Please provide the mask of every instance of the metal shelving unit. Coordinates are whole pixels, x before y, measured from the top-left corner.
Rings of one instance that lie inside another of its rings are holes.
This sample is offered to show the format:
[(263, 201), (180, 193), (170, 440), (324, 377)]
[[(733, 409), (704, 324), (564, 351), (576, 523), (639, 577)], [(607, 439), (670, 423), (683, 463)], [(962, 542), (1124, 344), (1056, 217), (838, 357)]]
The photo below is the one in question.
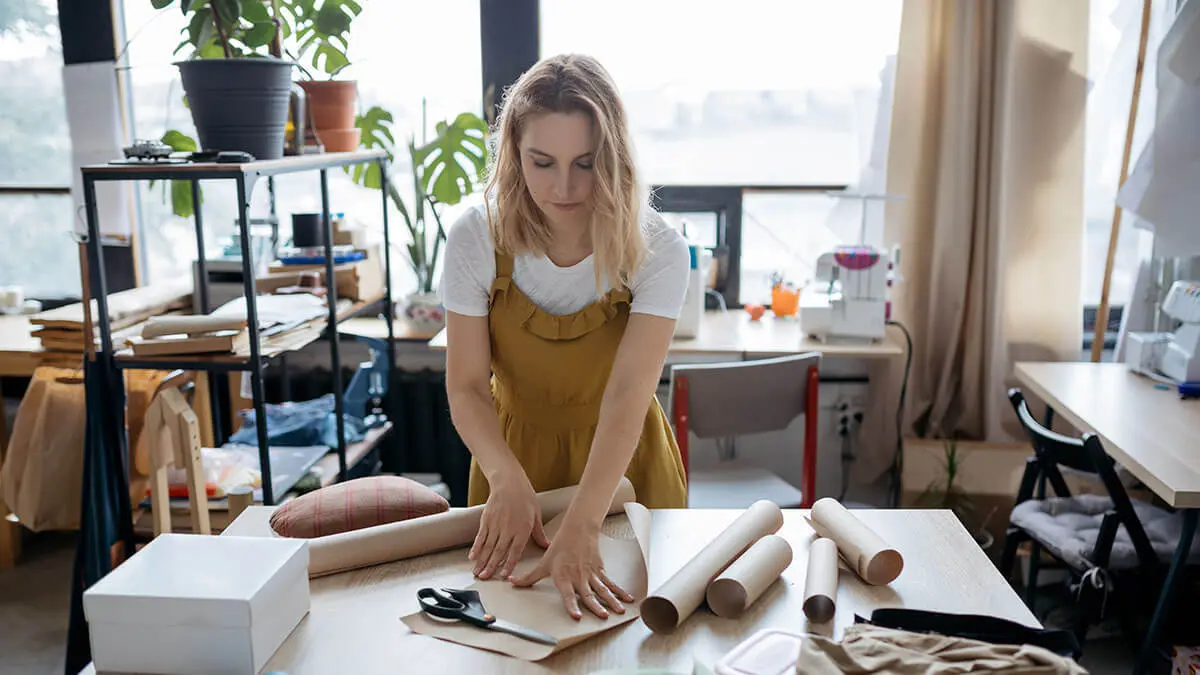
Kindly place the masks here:
[[(382, 181), (387, 181), (387, 155), (375, 150), (343, 153), (328, 153), (242, 163), (155, 163), (91, 165), (81, 168), (88, 233), (87, 252), (101, 342), (94, 356), (108, 382), (119, 381), (121, 369), (181, 369), (214, 373), (225, 379), (230, 372), (250, 373), (262, 478), (263, 504), (274, 504), (264, 396), (263, 370), (268, 360), (310, 344), (325, 333), (331, 334), (330, 349), (338, 439), (338, 480), (344, 480), (348, 472), (344, 422), (343, 390), (337, 325), (376, 303), (358, 302), (340, 312), (338, 308), (327, 170), (362, 164), (378, 163)], [(194, 217), (200, 284), (196, 290), (203, 313), (210, 312), (203, 223), (199, 197), (199, 181), (232, 180), (236, 184), (243, 279), (250, 336), (249, 355), (135, 358), (114, 352), (107, 298), (107, 285), (99, 231), (95, 184), (104, 181), (143, 181), (148, 180), (190, 180), (196, 210)], [(249, 206), (252, 193), (259, 180), (267, 178), (272, 218), (275, 211), (273, 176), (311, 171), (318, 171), (325, 233), (325, 268), (328, 304), (328, 318), (269, 339), (267, 346), (258, 330), (257, 294), (251, 249)], [(380, 190), (383, 215), (385, 286), (383, 297), (387, 327), (389, 363), (395, 363), (387, 192)], [(220, 425), (228, 386), (211, 386), (215, 438), (224, 440)], [(104, 401), (115, 408), (99, 411), (104, 424), (120, 423), (119, 437), (124, 437), (124, 401)], [(129, 458), (123, 446), (121, 459), (127, 472)]]

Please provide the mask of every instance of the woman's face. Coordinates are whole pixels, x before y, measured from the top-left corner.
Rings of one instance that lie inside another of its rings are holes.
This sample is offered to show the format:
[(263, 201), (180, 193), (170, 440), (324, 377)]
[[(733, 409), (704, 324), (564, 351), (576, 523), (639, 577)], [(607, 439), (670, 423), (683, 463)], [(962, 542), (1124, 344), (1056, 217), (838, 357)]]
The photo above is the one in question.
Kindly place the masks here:
[(554, 112), (535, 116), (526, 121), (519, 145), (523, 175), (533, 200), (553, 225), (575, 226), (586, 224), (592, 208), (591, 198), (593, 187), (593, 157), (596, 145), (592, 121), (589, 116), (581, 112), (563, 113)]

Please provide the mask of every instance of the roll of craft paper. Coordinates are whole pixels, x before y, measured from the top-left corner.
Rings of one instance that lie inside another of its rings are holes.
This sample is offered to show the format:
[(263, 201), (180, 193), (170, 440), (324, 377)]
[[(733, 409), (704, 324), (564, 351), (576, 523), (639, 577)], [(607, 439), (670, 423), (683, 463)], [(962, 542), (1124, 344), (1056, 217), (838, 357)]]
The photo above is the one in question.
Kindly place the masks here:
[(152, 317), (143, 324), (141, 337), (150, 338), (179, 334), (197, 334), (228, 330), (236, 330), (244, 327), (248, 324), (245, 318), (201, 315), (199, 316), (172, 316)]
[(793, 554), (791, 546), (784, 538), (773, 534), (762, 537), (741, 555), (707, 587), (706, 600), (711, 610), (718, 616), (726, 618), (738, 618), (767, 589), (792, 562)]
[[(315, 577), (423, 555), (470, 544), (477, 534), (484, 505), (469, 508), (453, 509), (437, 514), (309, 539), (309, 577)], [(572, 486), (537, 494), (543, 521), (548, 521), (566, 510), (578, 487)], [(621, 478), (608, 513), (621, 513), (625, 503), (637, 500), (629, 479)]]
[(641, 611), (644, 623), (654, 632), (671, 632), (699, 606), (704, 599), (707, 587), (726, 567), (755, 542), (765, 536), (777, 532), (784, 521), (779, 506), (772, 502), (761, 500), (751, 506), (666, 582), (643, 602)]
[(811, 509), (810, 522), (819, 535), (834, 540), (838, 551), (852, 569), (866, 582), (873, 585), (886, 585), (899, 576), (903, 567), (903, 559), (899, 552), (889, 546), (875, 533), (836, 500), (826, 497), (817, 501)]
[(837, 561), (838, 551), (833, 540), (821, 537), (813, 541), (809, 550), (807, 573), (804, 592), (803, 609), (806, 615), (811, 621), (823, 623), (833, 618), (836, 607), (838, 565)]

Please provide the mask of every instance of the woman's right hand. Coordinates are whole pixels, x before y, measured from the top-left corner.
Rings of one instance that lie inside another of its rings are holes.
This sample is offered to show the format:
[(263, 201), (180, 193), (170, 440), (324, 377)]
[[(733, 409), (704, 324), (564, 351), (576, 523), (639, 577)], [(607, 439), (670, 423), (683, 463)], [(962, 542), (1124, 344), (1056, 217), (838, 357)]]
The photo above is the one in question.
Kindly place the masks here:
[(532, 535), (535, 544), (548, 549), (549, 543), (543, 529), (540, 510), (533, 487), (523, 471), (511, 471), (499, 475), (489, 482), (490, 493), (483, 512), (478, 533), (467, 558), (476, 562), (474, 572), (475, 576), (482, 579), (489, 579), (498, 571), (501, 579), (507, 579), (520, 561), (525, 548)]

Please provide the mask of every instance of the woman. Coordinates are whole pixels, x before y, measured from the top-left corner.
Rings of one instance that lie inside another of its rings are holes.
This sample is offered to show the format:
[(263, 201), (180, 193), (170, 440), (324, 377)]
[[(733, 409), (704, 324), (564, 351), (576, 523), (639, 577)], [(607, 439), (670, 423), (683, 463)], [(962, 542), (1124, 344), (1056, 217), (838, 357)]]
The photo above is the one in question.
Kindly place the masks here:
[[(624, 108), (609, 74), (593, 58), (573, 55), (547, 58), (528, 70), (508, 92), (497, 120), (486, 204), (465, 214), (448, 232), (442, 291), (447, 313), (447, 387), (453, 423), (473, 455), (468, 502), (486, 505), (470, 555), (478, 578), (502, 577), (524, 587), (550, 576), (571, 616), (579, 620), (582, 606), (603, 619), (633, 598), (605, 576), (598, 549), (601, 525), (622, 475), (630, 477), (639, 501), (649, 507), (686, 507), (685, 473), (668, 422), (654, 394), (686, 291), (689, 253), (684, 239), (647, 206), (634, 164)], [(571, 485), (579, 486), (553, 542), (547, 541), (534, 493)], [(518, 579), (509, 576), (530, 539), (547, 550), (536, 569)]]

